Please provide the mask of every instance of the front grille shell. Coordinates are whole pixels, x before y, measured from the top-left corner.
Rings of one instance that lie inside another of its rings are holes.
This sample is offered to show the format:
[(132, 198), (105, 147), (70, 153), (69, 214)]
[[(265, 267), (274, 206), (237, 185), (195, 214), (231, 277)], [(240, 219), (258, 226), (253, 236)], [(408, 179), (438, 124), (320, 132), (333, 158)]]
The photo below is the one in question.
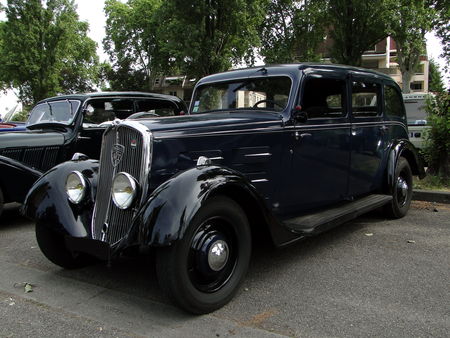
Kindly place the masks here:
[[(104, 132), (100, 161), (99, 173), (92, 225), (92, 238), (109, 243), (112, 246), (121, 240), (128, 232), (140, 202), (144, 201), (147, 191), (149, 172), (151, 164), (152, 152), (152, 133), (143, 125), (134, 121), (116, 121)], [(140, 188), (140, 200), (136, 200), (133, 207), (123, 210), (116, 207), (112, 200), (111, 192), (113, 177), (120, 172), (126, 172), (136, 179)], [(123, 145), (123, 155), (121, 161), (114, 166), (111, 153), (115, 144)]]

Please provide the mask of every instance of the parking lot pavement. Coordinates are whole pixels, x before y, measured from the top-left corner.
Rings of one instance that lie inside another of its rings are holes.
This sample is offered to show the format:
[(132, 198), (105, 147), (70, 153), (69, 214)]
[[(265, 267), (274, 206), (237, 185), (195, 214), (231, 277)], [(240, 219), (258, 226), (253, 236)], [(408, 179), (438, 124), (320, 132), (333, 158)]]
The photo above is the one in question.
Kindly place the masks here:
[[(44, 336), (49, 337), (71, 336), (118, 337), (140, 336), (163, 337), (228, 337), (298, 336), (302, 337), (363, 336), (397, 337), (426, 336), (448, 337), (450, 330), (450, 205), (415, 202), (408, 216), (400, 220), (387, 220), (377, 213), (367, 215), (321, 235), (280, 250), (256, 244), (249, 273), (240, 292), (228, 305), (212, 314), (203, 316), (191, 316), (172, 306), (162, 294), (157, 284), (151, 257), (121, 260), (109, 268), (101, 264), (74, 271), (63, 270), (49, 262), (42, 255), (35, 241), (33, 224), (18, 215), (17, 208), (9, 208), (0, 222), (0, 337)], [(32, 292), (24, 293), (24, 283), (32, 284)]]

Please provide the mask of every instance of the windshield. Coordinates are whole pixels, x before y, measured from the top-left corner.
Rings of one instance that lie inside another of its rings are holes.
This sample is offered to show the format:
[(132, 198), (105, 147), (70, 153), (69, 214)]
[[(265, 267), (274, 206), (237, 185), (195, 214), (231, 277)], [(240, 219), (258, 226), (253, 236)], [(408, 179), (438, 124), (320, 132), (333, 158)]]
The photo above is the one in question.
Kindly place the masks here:
[(194, 114), (233, 109), (258, 110), (281, 112), (286, 108), (291, 87), (291, 80), (287, 77), (266, 77), (264, 78), (257, 78), (221, 83), (206, 84), (197, 88), (193, 102), (192, 113)]
[(426, 124), (427, 115), (426, 110), (426, 100), (424, 99), (419, 99), (415, 100), (406, 100), (404, 101), (406, 113), (408, 121), (408, 125), (425, 124)]
[(30, 113), (27, 125), (39, 124), (44, 123), (58, 123), (68, 125), (72, 122), (74, 118), (80, 104), (80, 101), (74, 100), (62, 100), (60, 101), (56, 101), (41, 103), (35, 106)]

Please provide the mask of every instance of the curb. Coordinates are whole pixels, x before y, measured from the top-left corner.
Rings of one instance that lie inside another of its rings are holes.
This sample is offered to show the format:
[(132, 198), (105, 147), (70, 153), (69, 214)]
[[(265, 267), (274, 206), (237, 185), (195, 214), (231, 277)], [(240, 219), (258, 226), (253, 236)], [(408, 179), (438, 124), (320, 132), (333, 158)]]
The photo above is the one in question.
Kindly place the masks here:
[(413, 190), (413, 194), (412, 199), (415, 200), (433, 202), (450, 204), (450, 192), (437, 191), (429, 190)]

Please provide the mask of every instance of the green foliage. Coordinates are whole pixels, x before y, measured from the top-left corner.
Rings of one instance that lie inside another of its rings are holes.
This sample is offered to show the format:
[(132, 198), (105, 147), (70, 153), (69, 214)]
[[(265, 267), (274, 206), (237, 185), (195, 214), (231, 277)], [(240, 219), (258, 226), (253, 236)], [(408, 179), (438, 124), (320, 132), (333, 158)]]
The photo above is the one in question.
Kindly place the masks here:
[(329, 35), (334, 42), (330, 49), (330, 54), (333, 61), (339, 63), (358, 66), (361, 65), (361, 57), (364, 51), (370, 50), (374, 45), (386, 37), (386, 9), (384, 0), (372, 0), (368, 1), (354, 0), (331, 0), (329, 4), (328, 24), (330, 28)]
[(261, 53), (264, 57), (266, 63), (285, 63), (305, 61), (319, 61), (320, 58), (317, 52), (318, 46), (324, 40), (326, 9), (327, 1), (323, 0), (309, 0), (305, 1), (283, 0), (270, 0), (266, 8), (266, 17), (261, 29), (260, 37), (261, 41)]
[(450, 0), (434, 0), (432, 2), (436, 11), (436, 15), (434, 25), (436, 35), (440, 38), (442, 43), (443, 49), (442, 57), (444, 57), (447, 62), (446, 71), (450, 71), (449, 67), (450, 63)]
[(429, 72), (428, 76), (429, 82), (429, 91), (432, 92), (443, 92), (445, 89), (443, 78), (438, 65), (433, 59), (429, 59)]
[(404, 93), (410, 93), (410, 87), (411, 77), (420, 64), (420, 56), (425, 54), (425, 34), (433, 28), (433, 19), (436, 15), (434, 8), (429, 6), (424, 0), (385, 0), (388, 5), (388, 13), (389, 17), (388, 24), (388, 29), (389, 33), (394, 39), (396, 43), (397, 53), (397, 60), (402, 76), (402, 89)]
[(224, 0), (220, 1), (214, 0), (166, 0), (162, 8), (161, 19), (165, 24), (160, 30), (161, 38), (164, 42), (163, 52), (168, 65), (174, 66), (189, 76), (199, 78), (205, 75), (227, 70), (233, 65), (239, 64), (244, 60), (250, 65), (253, 61), (254, 49), (259, 43), (258, 29), (264, 17), (264, 5), (267, 0)]
[(160, 48), (159, 27), (162, 22), (159, 16), (159, 12), (162, 2), (161, 0), (130, 0), (125, 3), (118, 0), (107, 0), (105, 3), (105, 11), (107, 19), (106, 26), (106, 36), (103, 41), (104, 47), (109, 56), (113, 66), (108, 69), (103, 68), (103, 73), (110, 84), (112, 89), (117, 90), (150, 90), (152, 81), (155, 75), (160, 71), (158, 54)]
[(428, 115), (428, 122), (431, 127), (430, 131), (427, 134), (427, 140), (424, 153), (429, 166), (429, 172), (434, 175), (440, 176), (447, 179), (450, 177), (450, 94), (447, 92), (436, 93), (435, 98), (429, 97), (427, 100), (426, 110)]
[(0, 46), (0, 82), (5, 83), (4, 87), (19, 89), (19, 97), (25, 105), (30, 105), (47, 97), (62, 93), (91, 90), (97, 79), (98, 61), (95, 42), (87, 37), (88, 24), (79, 20), (73, 0), (47, 0), (44, 5), (41, 0), (9, 0), (5, 9), (7, 20), (1, 26), (1, 40), (5, 41)]

